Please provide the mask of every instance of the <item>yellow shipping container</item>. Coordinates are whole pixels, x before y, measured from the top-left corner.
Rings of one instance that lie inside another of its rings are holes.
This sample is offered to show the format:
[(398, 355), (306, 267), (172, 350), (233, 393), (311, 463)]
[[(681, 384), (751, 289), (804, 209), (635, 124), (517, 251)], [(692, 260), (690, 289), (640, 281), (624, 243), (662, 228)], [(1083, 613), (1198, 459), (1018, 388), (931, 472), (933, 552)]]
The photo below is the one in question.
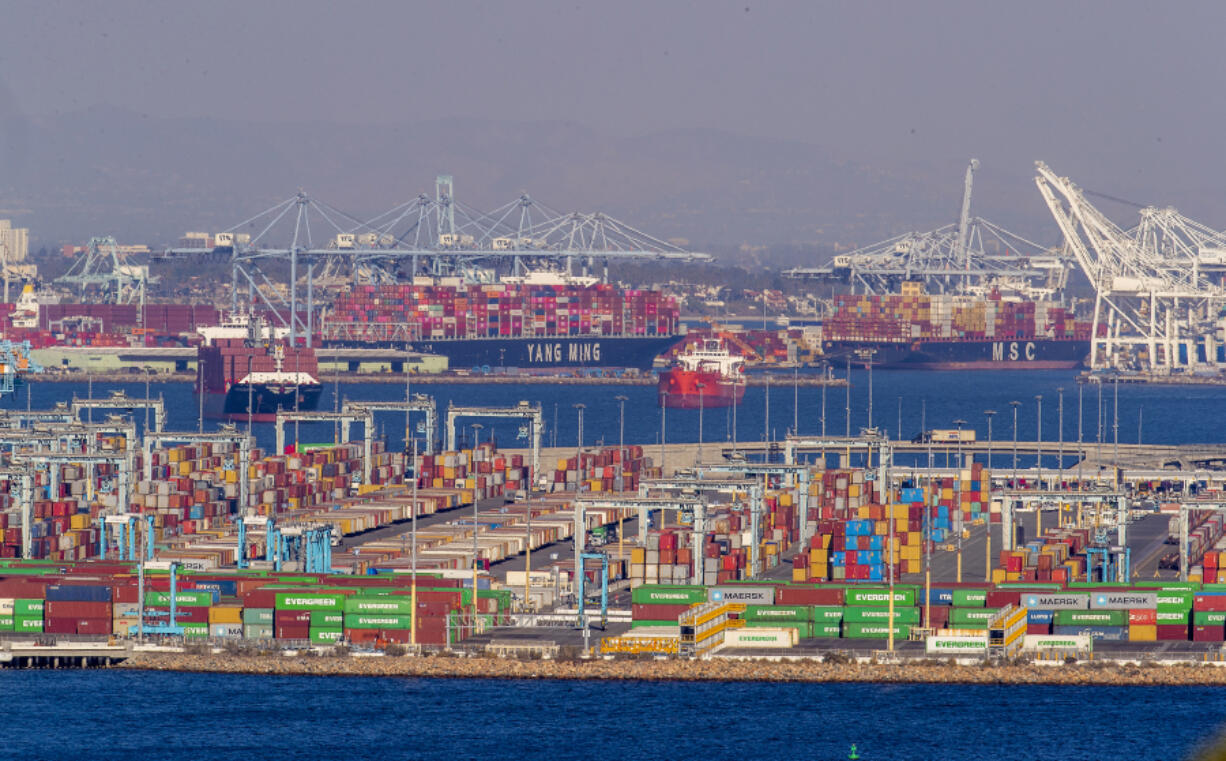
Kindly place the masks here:
[(889, 524), (885, 521), (875, 521), (874, 535), (887, 536), (889, 532)]
[(214, 606), (209, 608), (208, 619), (210, 624), (242, 624), (242, 606), (227, 605), (225, 606)]
[(848, 487), (848, 497), (857, 497), (861, 496), (861, 484), (850, 484)]
[(889, 507), (890, 517), (897, 519), (901, 519), (905, 523), (909, 515), (909, 506), (904, 504), (897, 504)]
[(808, 571), (810, 578), (818, 578), (825, 579), (829, 578), (829, 565), (810, 565)]
[(992, 569), (992, 584), (999, 584), (1006, 581), (1006, 570), (999, 568)]
[(1129, 641), (1157, 641), (1156, 625), (1138, 625), (1134, 624), (1129, 626)]
[(91, 516), (87, 514), (78, 513), (71, 516), (71, 529), (75, 530), (88, 529), (91, 523)]
[(632, 549), (631, 560), (632, 564), (645, 564), (645, 560), (646, 548), (636, 547)]
[(808, 571), (804, 568), (798, 568), (794, 567), (792, 571), (792, 581), (802, 583), (808, 580)]

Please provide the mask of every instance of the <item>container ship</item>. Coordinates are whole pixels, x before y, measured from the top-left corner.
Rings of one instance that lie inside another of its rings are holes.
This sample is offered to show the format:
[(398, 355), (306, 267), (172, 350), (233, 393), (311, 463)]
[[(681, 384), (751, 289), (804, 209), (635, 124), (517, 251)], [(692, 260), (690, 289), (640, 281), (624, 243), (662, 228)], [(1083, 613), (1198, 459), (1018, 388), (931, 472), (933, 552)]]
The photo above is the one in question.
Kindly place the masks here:
[(591, 279), (536, 272), (523, 278), (507, 278), (492, 284), (468, 284), (457, 278), (416, 278), (412, 284), (360, 285), (340, 294), (322, 320), (321, 337), (324, 346), (397, 348), (446, 356), (452, 369), (477, 368), (557, 369), (562, 368), (622, 368), (651, 369), (653, 360), (680, 340), (679, 310), (674, 298), (652, 290), (624, 289)]
[(1070, 310), (1056, 302), (1002, 299), (996, 292), (986, 297), (928, 296), (915, 286), (895, 295), (837, 295), (834, 312), (823, 323), (823, 349), (828, 358), (837, 361), (846, 359), (859, 366), (869, 362), (875, 367), (953, 370), (1003, 369), (1067, 369), (1082, 366), (1090, 351), (1091, 328), (1089, 322), (1076, 320)]
[(197, 391), (204, 394), (203, 406), (205, 417), (233, 422), (273, 422), (278, 411), (311, 411), (317, 408), (322, 391), (318, 376), (318, 361), (312, 349), (243, 339), (223, 338), (197, 348), (198, 374), (199, 379)]
[(675, 365), (660, 373), (657, 387), (659, 403), (661, 407), (691, 409), (721, 408), (738, 405), (744, 397), (745, 384), (742, 372), (744, 358), (731, 353), (723, 342), (717, 339), (707, 339), (701, 344), (678, 356)]

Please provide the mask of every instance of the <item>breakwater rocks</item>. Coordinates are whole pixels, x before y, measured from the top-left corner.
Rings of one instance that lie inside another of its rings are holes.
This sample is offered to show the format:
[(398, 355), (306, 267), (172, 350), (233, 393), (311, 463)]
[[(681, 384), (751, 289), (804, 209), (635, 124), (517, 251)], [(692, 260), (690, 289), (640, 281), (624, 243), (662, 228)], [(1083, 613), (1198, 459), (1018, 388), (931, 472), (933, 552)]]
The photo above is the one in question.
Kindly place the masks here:
[(1226, 669), (1195, 663), (1176, 665), (1124, 665), (1098, 662), (1052, 665), (954, 665), (950, 663), (926, 661), (900, 664), (825, 663), (815, 660), (714, 659), (705, 661), (675, 660), (521, 660), (486, 657), (409, 656), (386, 657), (310, 656), (147, 653), (136, 653), (118, 668), (193, 672), (277, 675), (390, 676), (447, 678), (576, 679), (623, 681), (820, 682), (1100, 685), (1226, 686)]

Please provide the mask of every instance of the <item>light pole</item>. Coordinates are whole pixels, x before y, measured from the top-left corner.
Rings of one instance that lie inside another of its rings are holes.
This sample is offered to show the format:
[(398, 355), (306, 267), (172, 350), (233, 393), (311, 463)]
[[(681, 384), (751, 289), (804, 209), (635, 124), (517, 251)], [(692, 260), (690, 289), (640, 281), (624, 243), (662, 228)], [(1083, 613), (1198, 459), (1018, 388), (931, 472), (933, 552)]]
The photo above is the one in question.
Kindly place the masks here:
[(1014, 490), (1018, 488), (1017, 479), (1018, 453), (1017, 449), (1018, 441), (1018, 419), (1017, 421), (1018, 408), (1022, 402), (1014, 400), (1009, 403), (1013, 410), (1013, 447), (1012, 468), (1013, 472), (1012, 481)]
[(666, 433), (666, 416), (668, 392), (664, 390), (661, 394), (660, 405), (661, 409), (660, 459), (661, 477), (665, 477)]
[[(771, 377), (769, 372), (765, 374), (765, 402), (764, 433), (763, 442), (769, 445), (770, 439), (770, 399)], [(765, 454), (764, 461), (769, 462), (769, 447)]]
[(1119, 441), (1118, 377), (1113, 380), (1113, 447), (1113, 484), (1118, 489), (1120, 473), (1118, 449)]
[(417, 518), (419, 510), (417, 497), (419, 476), (417, 465), (417, 444), (415, 435), (412, 439), (412, 463), (413, 489), (411, 523), (411, 571), (412, 575), (411, 602), (413, 613), (411, 620), (411, 644), (415, 647), (417, 643), (417, 586)]
[(799, 435), (799, 419), (798, 380), (798, 367), (794, 367), (794, 376), (793, 380), (794, 390), (794, 406), (793, 404), (794, 414), (793, 425), (792, 429), (793, 435)]
[[(471, 624), (475, 632), (477, 615), (479, 548), (478, 537), (478, 505), (479, 501), (474, 494), (473, 505), (473, 563), (472, 586), (472, 617)], [(483, 426), (479, 423), (472, 423), (474, 434), (474, 453), (478, 442), (479, 432)]]
[[(577, 410), (578, 437), (577, 442), (576, 462), (577, 474), (577, 493), (583, 493), (583, 480), (584, 471), (582, 463), (583, 433), (583, 420), (584, 410), (586, 406), (584, 403), (576, 403), (572, 406)], [(581, 562), (577, 557), (575, 562)]]
[(902, 424), (901, 420), (902, 416), (902, 396), (898, 396), (897, 424), (897, 439), (900, 443), (902, 440), (902, 432), (901, 428)]
[(993, 416), (998, 413), (994, 410), (989, 409), (984, 411), (987, 421), (987, 461), (986, 465), (989, 470), (991, 469), (993, 435), (992, 420)]
[(826, 469), (826, 454), (824, 450), (824, 441), (826, 436), (827, 408), (827, 381), (831, 376), (831, 368), (827, 365), (823, 363), (822, 383), (820, 392), (821, 396), (821, 412), (820, 416), (821, 434), (823, 441), (821, 452), (822, 469)]
[(1058, 397), (1058, 463), (1057, 467), (1060, 484), (1058, 488), (1062, 487), (1064, 464), (1063, 455), (1064, 435), (1063, 406), (1063, 401), (1064, 387), (1057, 387)]
[(700, 405), (699, 406), (699, 422), (697, 460), (696, 464), (701, 466), (702, 460), (703, 432), (704, 410), (704, 394), (705, 384), (699, 382), (695, 384), (699, 392)]
[(851, 395), (850, 391), (851, 385), (850, 380), (851, 362), (849, 354), (846, 359), (846, 367), (847, 381), (845, 397), (845, 437), (850, 438), (851, 425), (850, 416), (850, 405)]
[(1037, 457), (1037, 461), (1036, 466), (1038, 470), (1038, 487), (1041, 491), (1043, 487), (1042, 465), (1042, 395), (1036, 395), (1035, 398), (1037, 405), (1037, 431), (1036, 435)]
[(473, 431), (473, 436), (472, 449), (475, 451), (478, 447), (480, 443), (479, 438), (479, 432), (483, 427), (483, 425), (479, 423), (473, 423), (470, 427)]
[(618, 492), (623, 491), (623, 483), (624, 459), (625, 455), (624, 446), (624, 405), (628, 398), (627, 396), (618, 394), (615, 398), (619, 406), (619, 459), (618, 468), (616, 476), (616, 488)]
[(958, 519), (957, 524), (958, 530), (957, 541), (956, 578), (957, 583), (962, 583), (962, 555), (964, 524), (964, 516), (961, 498), (961, 481), (962, 459), (961, 447), (962, 441), (961, 436), (962, 428), (967, 422), (962, 419), (957, 419), (953, 421), (957, 429), (957, 464), (954, 476), (956, 487), (956, 507)]

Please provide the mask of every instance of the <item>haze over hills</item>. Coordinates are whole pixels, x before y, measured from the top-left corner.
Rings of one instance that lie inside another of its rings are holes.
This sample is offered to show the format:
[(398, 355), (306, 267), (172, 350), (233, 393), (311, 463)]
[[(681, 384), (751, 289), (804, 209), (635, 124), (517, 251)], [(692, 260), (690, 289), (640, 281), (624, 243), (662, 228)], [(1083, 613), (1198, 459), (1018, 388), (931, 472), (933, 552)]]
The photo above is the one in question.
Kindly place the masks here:
[[(299, 188), (357, 217), (370, 217), (423, 192), (432, 194), (435, 174), (453, 174), (459, 201), (487, 211), (525, 192), (558, 211), (603, 211), (659, 238), (685, 239), (693, 249), (719, 251), (755, 263), (771, 259), (774, 248), (828, 252), (869, 243), (910, 230), (927, 230), (956, 221), (967, 157), (936, 158), (921, 164), (856, 162), (835, 149), (802, 142), (744, 136), (713, 129), (672, 130), (622, 138), (570, 122), (528, 123), (455, 118), (391, 126), (353, 126), (323, 123), (260, 123), (239, 119), (158, 119), (120, 108), (95, 107), (57, 119), (12, 117), (0, 123), (0, 213), (31, 229), (33, 247), (82, 242), (91, 235), (113, 234), (122, 242), (171, 243), (187, 230), (217, 231), (228, 228), (291, 196)], [(973, 212), (1043, 244), (1056, 243), (1057, 232), (1028, 175), (985, 163), (977, 174)]]

